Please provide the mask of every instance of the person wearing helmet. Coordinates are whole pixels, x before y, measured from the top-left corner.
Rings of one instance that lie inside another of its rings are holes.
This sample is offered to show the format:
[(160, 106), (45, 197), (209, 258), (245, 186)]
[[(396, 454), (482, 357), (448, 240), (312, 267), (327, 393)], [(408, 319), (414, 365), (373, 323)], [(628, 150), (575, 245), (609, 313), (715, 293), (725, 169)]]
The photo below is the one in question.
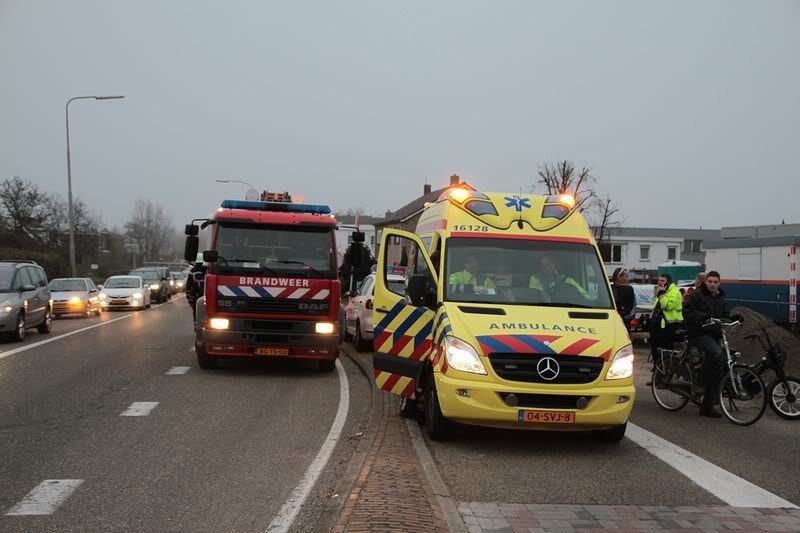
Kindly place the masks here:
[(204, 280), (206, 272), (206, 266), (203, 261), (203, 253), (197, 253), (196, 260), (187, 277), (185, 293), (187, 301), (192, 310), (194, 323), (196, 317), (196, 301), (203, 295), (204, 285)]

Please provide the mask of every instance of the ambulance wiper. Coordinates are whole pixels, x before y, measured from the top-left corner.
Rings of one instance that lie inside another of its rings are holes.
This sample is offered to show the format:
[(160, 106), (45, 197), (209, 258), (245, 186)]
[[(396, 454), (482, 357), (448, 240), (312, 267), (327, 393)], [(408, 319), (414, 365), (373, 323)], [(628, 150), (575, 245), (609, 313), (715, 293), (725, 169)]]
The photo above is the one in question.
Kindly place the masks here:
[(287, 260), (275, 260), (270, 262), (282, 264), (294, 264), (301, 265), (308, 269), (312, 271), (320, 277), (324, 277), (324, 275), (318, 270), (310, 265), (306, 263), (301, 261)]
[(530, 304), (532, 305), (546, 307), (560, 307), (569, 308), (592, 309), (596, 308), (592, 306), (571, 303), (551, 302), (539, 302), (541, 303)]

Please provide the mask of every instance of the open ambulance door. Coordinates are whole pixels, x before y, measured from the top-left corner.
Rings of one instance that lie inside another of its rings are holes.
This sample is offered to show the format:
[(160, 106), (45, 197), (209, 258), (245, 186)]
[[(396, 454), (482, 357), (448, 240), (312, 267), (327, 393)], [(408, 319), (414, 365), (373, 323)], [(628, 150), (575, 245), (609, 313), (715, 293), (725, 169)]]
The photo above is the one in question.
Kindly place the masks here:
[[(374, 337), (373, 370), (377, 388), (408, 398), (413, 397), (422, 366), (429, 356), (432, 348), (432, 331), (435, 314), (437, 288), (432, 263), (423, 243), (416, 234), (394, 229), (385, 229), (382, 236), (374, 289), (373, 330)], [(405, 277), (405, 283), (387, 279), (389, 275)], [(415, 294), (417, 301), (413, 301), (409, 293)]]

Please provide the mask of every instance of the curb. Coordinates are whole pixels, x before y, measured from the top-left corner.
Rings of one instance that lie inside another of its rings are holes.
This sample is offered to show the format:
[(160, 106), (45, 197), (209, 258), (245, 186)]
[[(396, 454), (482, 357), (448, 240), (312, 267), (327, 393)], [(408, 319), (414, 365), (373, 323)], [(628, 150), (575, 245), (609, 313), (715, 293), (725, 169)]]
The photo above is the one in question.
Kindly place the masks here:
[(318, 524), (320, 531), (331, 531), (335, 528), (342, 511), (363, 467), (378, 431), (380, 419), (376, 414), (382, 412), (383, 402), (382, 396), (377, 394), (373, 382), (372, 375), (350, 351), (350, 346), (343, 342), (341, 352), (350, 359), (369, 382), (371, 394), (371, 406), (367, 427), (341, 479), (334, 489), (334, 495), (326, 504), (320, 516)]
[(413, 420), (406, 420), (413, 445), (423, 469), (441, 508), (449, 531), (453, 533), (468, 533), (460, 513), (443, 480), (440, 475), (433, 459), (427, 447), (417, 422)]

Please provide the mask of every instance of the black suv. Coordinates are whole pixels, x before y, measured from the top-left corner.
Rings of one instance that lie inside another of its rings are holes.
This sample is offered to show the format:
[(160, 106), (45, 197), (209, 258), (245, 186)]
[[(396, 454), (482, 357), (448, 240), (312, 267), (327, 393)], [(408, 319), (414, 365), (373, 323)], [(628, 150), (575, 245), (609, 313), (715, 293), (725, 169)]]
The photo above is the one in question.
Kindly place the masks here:
[(0, 333), (7, 334), (20, 343), (24, 340), (27, 329), (35, 327), (42, 333), (47, 333), (51, 331), (52, 319), (51, 298), (46, 275), (42, 267), (33, 261), (13, 260), (1, 260), (0, 265)]
[(142, 278), (145, 286), (149, 288), (151, 295), (152, 302), (162, 303), (168, 301), (171, 297), (171, 289), (163, 269), (159, 267), (145, 267), (131, 271), (128, 275), (138, 276)]

